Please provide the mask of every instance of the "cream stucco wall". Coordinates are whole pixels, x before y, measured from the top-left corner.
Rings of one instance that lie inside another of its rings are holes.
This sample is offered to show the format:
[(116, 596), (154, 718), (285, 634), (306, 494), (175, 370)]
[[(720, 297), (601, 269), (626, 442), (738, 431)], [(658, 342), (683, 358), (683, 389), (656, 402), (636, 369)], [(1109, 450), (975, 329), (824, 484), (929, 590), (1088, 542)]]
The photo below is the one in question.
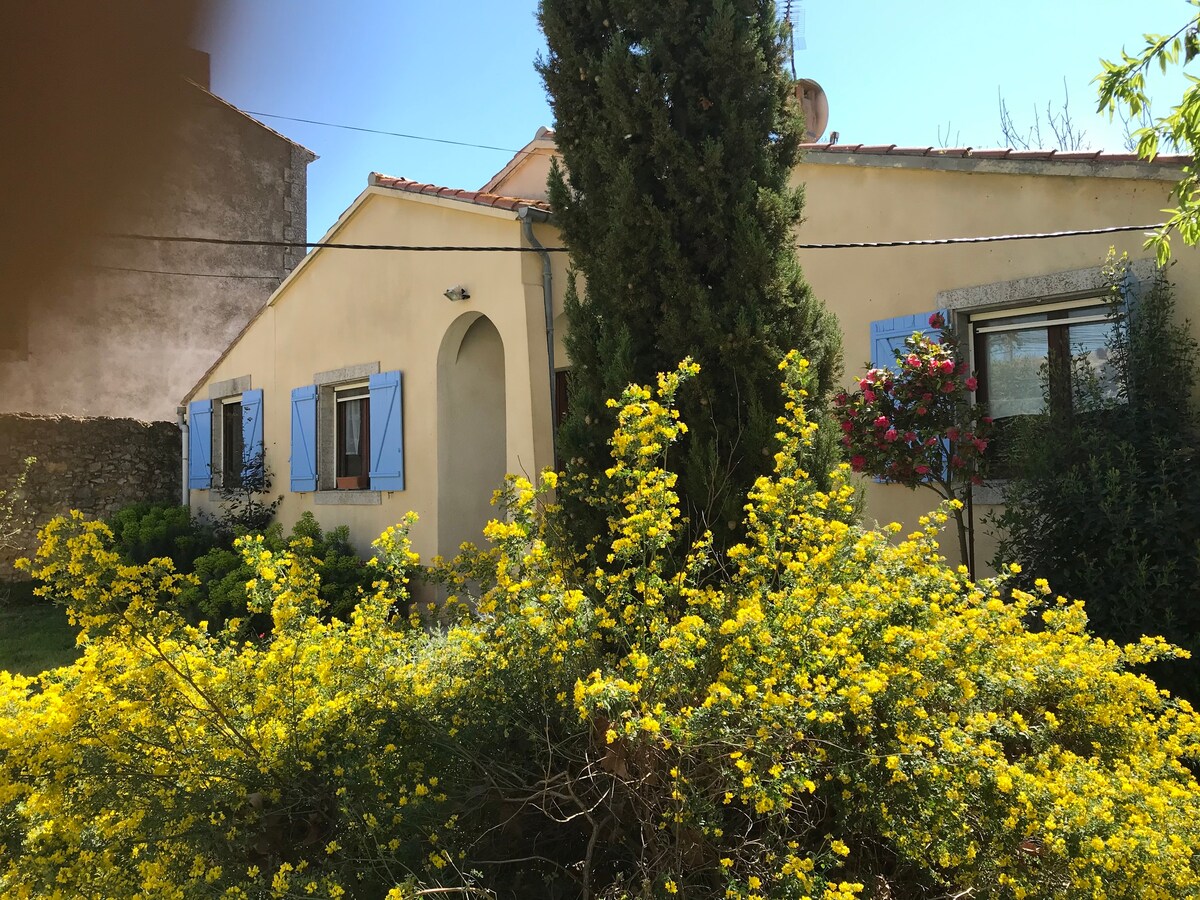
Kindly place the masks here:
[[(481, 474), (498, 466), (454, 466), (470, 457), (470, 446), (502, 431), (506, 471), (532, 477), (552, 460), (543, 257), (535, 253), (423, 253), (331, 250), (317, 252), (295, 273), (194, 395), (203, 399), (216, 382), (250, 375), (251, 387), (264, 389), (265, 445), (276, 486), (285, 496), (278, 516), (287, 525), (308, 509), (327, 527), (346, 523), (360, 549), (409, 509), (422, 515), (412, 537), (421, 556), (452, 552), (463, 538), (477, 533), (488, 510), (445, 491), (479, 491)], [(952, 160), (911, 160), (812, 152), (794, 175), (807, 186), (806, 218), (797, 240), (818, 243), (901, 240), (1056, 231), (1157, 222), (1170, 193), (1172, 171), (1138, 164), (1087, 165), (1070, 163)], [(847, 384), (868, 360), (871, 321), (937, 309), (948, 291), (1045, 276), (1049, 285), (1061, 274), (1100, 266), (1110, 245), (1144, 260), (1140, 234), (983, 244), (875, 249), (800, 250), (801, 264), (816, 293), (839, 318), (844, 334)], [(403, 371), (406, 490), (382, 494), (375, 505), (327, 504), (331, 495), (289, 492), (290, 390), (313, 382), (316, 373), (365, 363)], [(329, 236), (343, 242), (443, 245), (528, 246), (514, 212), (370, 186)], [(502, 346), (503, 372), (489, 392), (478, 387), (499, 348), (466, 352), (474, 385), (446, 388), (446, 360), (457, 360), (481, 315), (492, 324)], [(867, 483), (867, 519), (912, 523), (936, 503), (933, 493)], [(1200, 320), (1200, 255), (1178, 246), (1179, 259), (1172, 273), (1182, 314)], [(555, 366), (565, 367), (563, 298), (568, 262), (565, 253), (552, 254)], [(439, 424), (439, 407), (460, 417), (474, 393), (498, 405), (502, 381), (503, 415), (491, 407), (471, 421)], [(468, 287), (471, 300), (451, 304), (441, 294), (452, 283)], [(552, 225), (536, 225), (536, 236), (548, 248), (561, 245)], [(213, 511), (209, 491), (193, 491), (193, 506)], [(977, 559), (991, 556), (991, 541), (981, 528)], [(958, 549), (946, 541), (946, 554), (956, 559)]]
[[(1047, 232), (1160, 222), (1170, 193), (1172, 170), (1136, 164), (1088, 166), (1054, 162), (969, 164), (971, 160), (924, 163), (811, 152), (794, 175), (806, 188), (805, 222), (797, 232), (800, 243), (865, 242)], [(846, 383), (860, 375), (870, 358), (869, 329), (871, 321), (937, 310), (940, 292), (1042, 275), (1049, 276), (1101, 265), (1110, 245), (1136, 259), (1152, 257), (1142, 249), (1143, 236), (1136, 233), (983, 244), (894, 248), (801, 250), (799, 256), (808, 282), (840, 320), (844, 337)], [(867, 521), (912, 523), (938, 501), (932, 492), (867, 482)], [(1196, 322), (1200, 308), (1200, 254), (1176, 241), (1177, 261), (1171, 272), (1181, 314)], [(995, 539), (978, 525), (976, 556), (981, 563), (991, 557)], [(958, 559), (956, 543), (950, 535), (942, 546), (950, 558)], [(976, 524), (991, 510), (986, 504), (976, 504)]]
[[(188, 399), (205, 399), (217, 383), (250, 375), (250, 388), (264, 390), (264, 447), (276, 490), (285, 496), (277, 517), (288, 526), (309, 509), (325, 527), (347, 524), (359, 550), (410, 509), (422, 517), (412, 532), (415, 549), (425, 558), (454, 548), (439, 546), (438, 533), (461, 534), (462, 522), (439, 529), (439, 479), (448, 484), (438, 434), (438, 361), (446, 335), (461, 342), (467, 322), (486, 316), (503, 341), (504, 420), (503, 464), (507, 471), (534, 475), (551, 462), (548, 375), (540, 257), (530, 253), (425, 253), (319, 249), (281, 288), (268, 306)], [(365, 492), (355, 497), (289, 491), (291, 389), (313, 383), (316, 373), (377, 362), (380, 371), (399, 369), (403, 374), (405, 491), (383, 492), (376, 503), (350, 503), (376, 499)], [(437, 245), (522, 246), (521, 225), (512, 212), (370, 186), (328, 237), (339, 242)], [(213, 514), (216, 510), (214, 491), (192, 490), (192, 508)], [(442, 293), (456, 283), (469, 288), (470, 300), (450, 303)], [(556, 236), (546, 226), (535, 226), (542, 242), (553, 246)]]

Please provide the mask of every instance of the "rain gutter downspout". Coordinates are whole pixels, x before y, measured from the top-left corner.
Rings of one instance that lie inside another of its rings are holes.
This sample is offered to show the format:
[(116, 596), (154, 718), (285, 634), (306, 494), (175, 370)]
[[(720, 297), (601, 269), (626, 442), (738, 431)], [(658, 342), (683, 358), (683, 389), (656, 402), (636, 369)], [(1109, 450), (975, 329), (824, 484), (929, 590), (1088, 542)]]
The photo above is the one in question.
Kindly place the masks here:
[(181, 505), (187, 508), (190, 504), (189, 473), (189, 427), (187, 419), (187, 406), (177, 406), (178, 424), (181, 435)]
[(522, 223), (525, 238), (542, 259), (543, 273), (543, 292), (550, 399), (550, 426), (552, 446), (552, 464), (557, 466), (557, 391), (556, 382), (552, 271), (550, 255), (536, 237), (532, 227), (534, 222), (543, 223), (550, 221), (550, 213), (535, 207), (523, 206), (518, 212), (518, 217)]

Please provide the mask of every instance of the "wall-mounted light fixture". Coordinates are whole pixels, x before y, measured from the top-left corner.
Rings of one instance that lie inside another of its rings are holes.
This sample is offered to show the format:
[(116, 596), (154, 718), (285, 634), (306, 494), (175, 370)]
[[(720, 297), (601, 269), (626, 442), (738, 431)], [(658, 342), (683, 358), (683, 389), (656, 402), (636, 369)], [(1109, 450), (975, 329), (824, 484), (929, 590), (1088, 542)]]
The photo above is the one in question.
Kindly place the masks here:
[(468, 300), (471, 296), (467, 288), (461, 285), (455, 285), (444, 291), (444, 296), (449, 300), (453, 302)]

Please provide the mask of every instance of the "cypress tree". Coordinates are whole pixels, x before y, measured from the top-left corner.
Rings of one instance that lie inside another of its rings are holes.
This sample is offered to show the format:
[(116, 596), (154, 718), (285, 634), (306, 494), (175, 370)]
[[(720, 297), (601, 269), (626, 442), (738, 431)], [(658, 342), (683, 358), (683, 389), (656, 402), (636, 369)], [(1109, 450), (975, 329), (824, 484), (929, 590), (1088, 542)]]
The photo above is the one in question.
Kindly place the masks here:
[[(811, 361), (821, 404), (839, 374), (841, 346), (837, 324), (804, 282), (794, 251), (794, 228), (802, 217), (803, 191), (789, 184), (804, 132), (798, 103), (784, 69), (784, 43), (772, 0), (541, 0), (539, 14), (549, 51), (538, 63), (556, 118), (556, 139), (562, 162), (551, 173), (548, 195), (573, 265), (566, 297), (571, 363), (569, 408), (558, 438), (568, 473), (562, 500), (574, 535), (596, 534), (600, 512), (584, 499), (586, 483), (602, 483), (611, 461), (606, 443), (615, 419), (604, 403), (631, 382), (648, 383), (689, 355), (701, 364), (701, 373), (680, 398), (680, 410), (691, 431), (672, 464), (693, 536), (710, 527), (718, 544), (726, 544), (738, 534), (747, 490), (772, 465), (777, 417), (783, 412), (777, 365), (788, 349), (797, 348)], [(814, 474), (824, 473), (836, 462), (828, 428), (827, 439), (813, 464)]]

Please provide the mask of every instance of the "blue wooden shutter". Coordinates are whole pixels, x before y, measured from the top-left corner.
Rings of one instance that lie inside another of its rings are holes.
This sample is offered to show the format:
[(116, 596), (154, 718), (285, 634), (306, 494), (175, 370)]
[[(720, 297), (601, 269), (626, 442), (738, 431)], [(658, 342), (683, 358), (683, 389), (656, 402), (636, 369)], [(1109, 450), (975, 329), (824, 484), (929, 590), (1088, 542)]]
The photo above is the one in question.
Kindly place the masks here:
[(371, 490), (403, 491), (404, 487), (402, 376), (400, 371), (390, 371), (371, 375), (369, 379), (370, 484)]
[[(895, 361), (895, 350), (903, 350), (905, 340), (915, 332), (930, 335), (936, 334), (938, 330), (928, 324), (933, 312), (928, 312), (875, 321), (870, 324), (870, 342), (871, 352), (870, 363), (873, 368), (891, 368)], [(940, 310), (943, 317), (948, 319), (948, 311)]]
[(317, 485), (317, 386), (311, 385), (293, 389), (291, 393), (291, 430), (290, 489), (294, 492), (316, 491)]
[(212, 400), (200, 400), (189, 403), (189, 451), (188, 484), (190, 489), (207, 489), (211, 487), (212, 411)]
[[(263, 423), (263, 393), (261, 389), (243, 392), (241, 401), (243, 424), (243, 460), (244, 474), (250, 477), (261, 477), (265, 469)], [(251, 464), (256, 462), (263, 467), (263, 471), (251, 471)]]

